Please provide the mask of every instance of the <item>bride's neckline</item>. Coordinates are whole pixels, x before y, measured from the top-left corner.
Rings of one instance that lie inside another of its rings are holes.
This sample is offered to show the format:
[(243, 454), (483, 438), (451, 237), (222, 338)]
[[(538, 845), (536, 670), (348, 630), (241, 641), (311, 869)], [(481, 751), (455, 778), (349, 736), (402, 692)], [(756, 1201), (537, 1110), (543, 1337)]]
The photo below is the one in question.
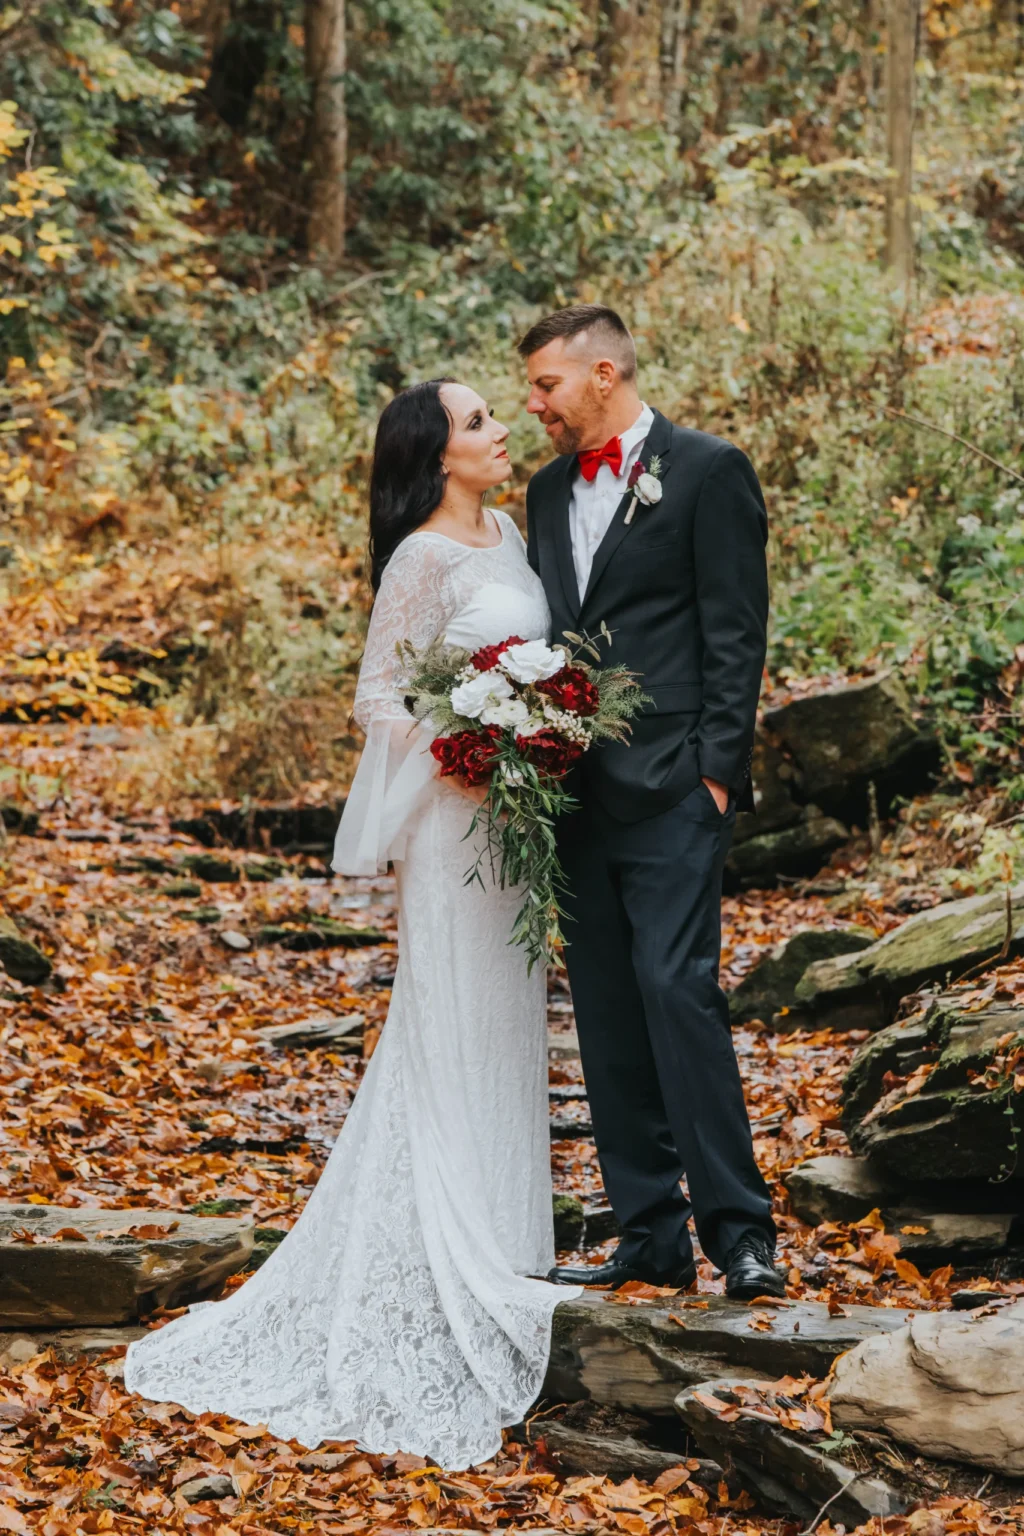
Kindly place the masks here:
[(487, 509), (496, 526), (500, 536), (497, 543), (489, 545), (480, 545), (470, 544), (428, 528), (421, 528), (414, 531), (406, 537), (429, 536), (442, 539), (465, 549), (477, 552), (483, 552), (501, 548), (505, 542), (506, 530), (505, 524), (500, 520), (494, 512)]

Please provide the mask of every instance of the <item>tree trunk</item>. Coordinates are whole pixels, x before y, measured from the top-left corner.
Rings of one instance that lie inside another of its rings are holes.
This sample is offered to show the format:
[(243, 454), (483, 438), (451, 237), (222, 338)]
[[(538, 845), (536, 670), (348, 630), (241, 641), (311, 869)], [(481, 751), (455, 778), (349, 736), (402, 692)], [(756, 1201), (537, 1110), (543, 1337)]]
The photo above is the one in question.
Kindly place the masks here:
[(688, 37), (688, 0), (661, 0), (659, 71), (664, 122), (668, 131), (674, 136), (678, 134), (682, 107), (683, 77)]
[(675, 114), (676, 132), (679, 137), (681, 147), (685, 147), (683, 142), (684, 118), (691, 94), (688, 84), (688, 71), (693, 72), (694, 40), (702, 0), (685, 0), (685, 15), (681, 16), (676, 46), (677, 52), (677, 83)]
[(887, 143), (890, 178), (887, 186), (886, 207), (885, 262), (900, 287), (907, 287), (913, 275), (914, 255), (912, 204), (912, 155), (914, 104), (914, 73), (919, 7), (919, 0), (887, 0), (888, 37), (886, 59)]
[(607, 94), (616, 118), (626, 121), (632, 116), (631, 109), (633, 83), (631, 69), (631, 38), (636, 22), (637, 0), (601, 0), (601, 43), (599, 54)]
[(307, 234), (309, 250), (316, 259), (331, 266), (343, 258), (345, 238), (347, 126), (345, 108), (344, 74), (346, 66), (345, 0), (305, 0), (305, 40), (307, 76), (310, 84), (310, 122), (311, 194)]

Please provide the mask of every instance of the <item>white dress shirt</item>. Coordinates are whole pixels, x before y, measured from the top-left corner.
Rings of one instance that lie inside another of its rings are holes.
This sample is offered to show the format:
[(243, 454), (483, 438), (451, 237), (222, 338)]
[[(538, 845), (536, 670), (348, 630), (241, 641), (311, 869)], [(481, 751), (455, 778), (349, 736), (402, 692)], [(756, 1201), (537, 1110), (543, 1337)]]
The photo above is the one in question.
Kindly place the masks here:
[(641, 450), (653, 422), (653, 410), (644, 404), (640, 414), (632, 426), (621, 435), (622, 461), (619, 474), (615, 476), (607, 462), (602, 462), (593, 481), (587, 482), (580, 472), (576, 474), (569, 506), (569, 522), (574, 564), (580, 599), (585, 594), (595, 554), (607, 531), (617, 508), (626, 492), (629, 474)]

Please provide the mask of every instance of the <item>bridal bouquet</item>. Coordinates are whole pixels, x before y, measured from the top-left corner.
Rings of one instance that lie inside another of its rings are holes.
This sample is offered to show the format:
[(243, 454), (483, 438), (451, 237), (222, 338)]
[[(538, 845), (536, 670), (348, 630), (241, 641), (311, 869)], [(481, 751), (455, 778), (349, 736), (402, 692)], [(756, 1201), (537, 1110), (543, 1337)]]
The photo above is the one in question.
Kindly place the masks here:
[(554, 819), (577, 805), (563, 782), (568, 770), (597, 740), (625, 740), (631, 718), (646, 700), (635, 676), (624, 668), (600, 668), (580, 659), (583, 652), (600, 662), (600, 652), (589, 636), (565, 635), (577, 650), (515, 636), (472, 653), (439, 640), (420, 652), (407, 643), (398, 647), (406, 670), (405, 703), (416, 719), (430, 722), (439, 731), (430, 748), (443, 776), (459, 776), (467, 786), (488, 788), (466, 835), (471, 836), (483, 820), (485, 845), (465, 878), (481, 881), (485, 858), (500, 886), (524, 884), (527, 893), (513, 925), (512, 941), (526, 945), (530, 966), (561, 947), (559, 894), (565, 887), (555, 848)]

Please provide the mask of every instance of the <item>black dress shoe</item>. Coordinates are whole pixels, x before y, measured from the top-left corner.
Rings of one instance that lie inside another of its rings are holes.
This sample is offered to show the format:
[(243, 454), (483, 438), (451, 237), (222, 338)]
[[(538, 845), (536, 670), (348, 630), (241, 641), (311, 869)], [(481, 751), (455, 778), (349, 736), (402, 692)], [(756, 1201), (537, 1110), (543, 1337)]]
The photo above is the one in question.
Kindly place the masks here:
[(615, 1290), (629, 1282), (637, 1282), (684, 1290), (695, 1284), (697, 1277), (697, 1267), (693, 1258), (679, 1270), (670, 1276), (654, 1278), (649, 1273), (614, 1259), (599, 1265), (574, 1267), (555, 1267), (546, 1275), (549, 1282), (571, 1286), (599, 1286)]
[(742, 1235), (728, 1255), (726, 1270), (726, 1294), (733, 1299), (748, 1300), (761, 1296), (784, 1297), (786, 1280), (774, 1264), (774, 1245), (763, 1232), (752, 1230)]

